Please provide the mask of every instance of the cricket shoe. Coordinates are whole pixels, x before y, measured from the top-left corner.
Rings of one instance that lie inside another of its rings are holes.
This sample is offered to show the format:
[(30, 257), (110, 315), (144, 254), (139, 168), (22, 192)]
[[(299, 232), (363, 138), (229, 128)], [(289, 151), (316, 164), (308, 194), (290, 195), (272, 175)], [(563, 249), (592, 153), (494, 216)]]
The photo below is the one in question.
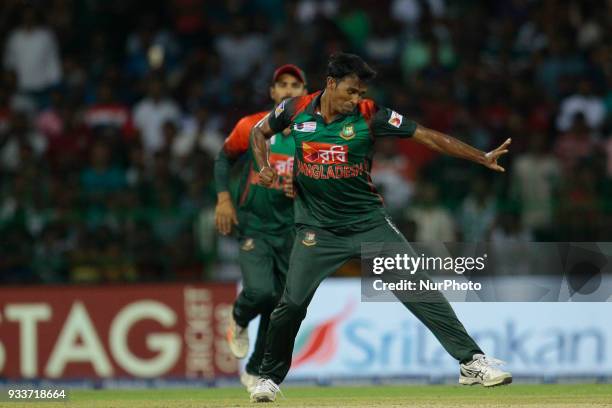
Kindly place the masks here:
[(246, 357), (248, 353), (249, 347), (249, 343), (248, 328), (239, 326), (231, 315), (229, 325), (226, 336), (230, 349), (233, 355), (238, 359), (242, 359)]
[(256, 385), (259, 378), (258, 376), (252, 375), (248, 373), (245, 370), (240, 376), (240, 380), (242, 384), (246, 387), (247, 391), (247, 392), (252, 393), (255, 388)]
[(250, 396), (250, 402), (274, 402), (276, 398), (276, 393), (281, 393), (279, 386), (270, 379), (263, 378), (259, 378), (255, 387)]
[(460, 372), (459, 383), (463, 385), (468, 385), (481, 384), (485, 387), (490, 387), (512, 383), (512, 374), (499, 369), (498, 366), (505, 363), (503, 361), (493, 358), (488, 357), (482, 354), (475, 354), (472, 361), (465, 364), (460, 364)]

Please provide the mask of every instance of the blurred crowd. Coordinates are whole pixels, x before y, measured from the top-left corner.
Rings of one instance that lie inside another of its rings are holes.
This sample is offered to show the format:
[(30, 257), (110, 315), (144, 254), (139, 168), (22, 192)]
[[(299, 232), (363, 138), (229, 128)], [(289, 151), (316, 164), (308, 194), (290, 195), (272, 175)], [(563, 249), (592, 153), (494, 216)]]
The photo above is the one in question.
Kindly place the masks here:
[(275, 66), (295, 62), (306, 71), (311, 92), (322, 87), (328, 54), (341, 50), (361, 54), (379, 73), (368, 93), (379, 102), (409, 116), (421, 124), (452, 135), (485, 151), (512, 137), (511, 153), (502, 160), (507, 172), (501, 175), (459, 160), (442, 157), (409, 140), (379, 140), (372, 174), (389, 210), (410, 241), (608, 241), (612, 239), (612, 15), (612, 1), (501, 0), (497, 1), (401, 0), (294, 0), (208, 0), (50, 0), (42, 1), (3, 0), (0, 5), (1, 70), (0, 75), (0, 283), (63, 282), (85, 283), (219, 279), (226, 265), (236, 265), (233, 241), (216, 236), (212, 216), (215, 199), (211, 165), (226, 136), (240, 116), (269, 108), (268, 87)]

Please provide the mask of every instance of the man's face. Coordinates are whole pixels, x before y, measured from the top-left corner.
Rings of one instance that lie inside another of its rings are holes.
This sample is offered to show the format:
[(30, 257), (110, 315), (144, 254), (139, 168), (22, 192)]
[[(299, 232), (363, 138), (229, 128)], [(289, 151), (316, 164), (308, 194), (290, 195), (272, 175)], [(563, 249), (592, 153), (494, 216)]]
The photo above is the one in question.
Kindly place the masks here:
[(306, 90), (303, 83), (297, 78), (290, 74), (286, 73), (280, 75), (270, 89), (270, 95), (276, 105), (277, 104), (284, 100), (292, 97), (301, 96), (306, 94)]
[(342, 114), (348, 114), (352, 112), (363, 98), (367, 90), (367, 85), (355, 75), (350, 75), (341, 79), (327, 78), (327, 91), (328, 89), (333, 111)]

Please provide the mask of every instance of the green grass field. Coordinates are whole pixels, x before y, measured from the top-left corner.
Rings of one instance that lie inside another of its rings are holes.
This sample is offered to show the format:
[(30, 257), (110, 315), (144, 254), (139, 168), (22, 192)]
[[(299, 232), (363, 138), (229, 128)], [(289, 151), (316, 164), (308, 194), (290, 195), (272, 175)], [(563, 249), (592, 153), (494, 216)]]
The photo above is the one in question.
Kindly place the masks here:
[(159, 389), (155, 390), (128, 390), (72, 391), (70, 402), (58, 403), (51, 402), (39, 403), (0, 403), (0, 407), (19, 408), (35, 407), (42, 408), (69, 407), (104, 408), (142, 408), (157, 407), (180, 408), (266, 406), (295, 407), (409, 407), (413, 408), (436, 407), (543, 407), (566, 408), (589, 407), (612, 407), (612, 384), (604, 385), (515, 385), (486, 389), (479, 387), (447, 386), (374, 386), (352, 387), (284, 387), (285, 399), (280, 395), (275, 404), (250, 404), (248, 398), (248, 394), (242, 388), (217, 388), (194, 390)]

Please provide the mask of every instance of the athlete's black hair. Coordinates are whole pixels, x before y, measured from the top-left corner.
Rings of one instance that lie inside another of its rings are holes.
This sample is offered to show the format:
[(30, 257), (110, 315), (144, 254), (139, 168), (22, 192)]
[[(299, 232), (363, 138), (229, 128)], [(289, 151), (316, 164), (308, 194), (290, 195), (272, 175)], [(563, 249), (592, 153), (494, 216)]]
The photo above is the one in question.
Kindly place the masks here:
[(340, 80), (349, 75), (355, 75), (362, 81), (367, 82), (376, 77), (376, 71), (369, 66), (362, 58), (354, 54), (338, 52), (330, 56), (327, 68), (327, 76)]

